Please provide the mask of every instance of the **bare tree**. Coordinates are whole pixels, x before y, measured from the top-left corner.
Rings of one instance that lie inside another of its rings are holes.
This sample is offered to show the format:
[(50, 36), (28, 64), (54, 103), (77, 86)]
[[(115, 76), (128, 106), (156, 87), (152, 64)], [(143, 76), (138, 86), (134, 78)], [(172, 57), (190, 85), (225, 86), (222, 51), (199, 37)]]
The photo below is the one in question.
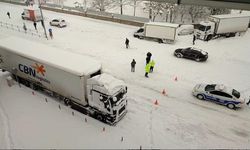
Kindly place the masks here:
[(132, 0), (130, 5), (133, 7), (133, 15), (134, 17), (136, 13), (136, 9), (138, 6), (138, 2), (141, 0)]
[(224, 8), (210, 8), (212, 7), (208, 8), (210, 11), (211, 15), (217, 15), (224, 14), (228, 14), (232, 11), (230, 9)]
[(149, 19), (153, 21), (154, 21), (157, 15), (162, 15), (163, 13), (163, 3), (155, 2), (149, 1), (151, 2), (147, 2), (143, 3), (145, 4), (145, 7), (143, 9), (144, 11), (149, 12)]
[(199, 6), (190, 5), (189, 7), (188, 5), (188, 14), (190, 15), (192, 23), (196, 22), (195, 21), (195, 19), (202, 18), (204, 18), (207, 14), (208, 16), (208, 9), (207, 7)]
[(114, 7), (114, 1), (112, 0), (93, 0), (92, 5), (92, 7), (100, 11), (107, 11), (105, 10), (113, 7)]
[(132, 2), (129, 0), (115, 0), (116, 6), (117, 4), (120, 8), (120, 13), (122, 16), (123, 12), (123, 6), (128, 5)]

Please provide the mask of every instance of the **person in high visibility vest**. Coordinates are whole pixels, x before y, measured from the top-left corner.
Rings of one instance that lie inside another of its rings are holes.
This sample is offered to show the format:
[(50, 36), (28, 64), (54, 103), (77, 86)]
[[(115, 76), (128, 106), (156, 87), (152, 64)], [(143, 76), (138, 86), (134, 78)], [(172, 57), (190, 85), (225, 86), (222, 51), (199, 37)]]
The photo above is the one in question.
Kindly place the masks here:
[(148, 73), (150, 72), (150, 64), (148, 63), (145, 68), (145, 77), (149, 78), (148, 77)]
[(152, 60), (149, 62), (150, 66), (150, 73), (152, 73), (154, 68), (155, 64), (154, 60)]

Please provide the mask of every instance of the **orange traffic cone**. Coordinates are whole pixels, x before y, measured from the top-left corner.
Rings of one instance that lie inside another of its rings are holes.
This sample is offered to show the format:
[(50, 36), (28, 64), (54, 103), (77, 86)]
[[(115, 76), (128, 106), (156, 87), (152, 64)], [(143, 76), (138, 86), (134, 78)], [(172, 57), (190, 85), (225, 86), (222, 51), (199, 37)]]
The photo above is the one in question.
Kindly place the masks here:
[(162, 93), (165, 97), (167, 95), (166, 91), (167, 90), (163, 89)]
[(158, 105), (159, 104), (157, 98), (154, 103), (156, 105)]
[(177, 81), (178, 81), (177, 76), (176, 76), (174, 80)]

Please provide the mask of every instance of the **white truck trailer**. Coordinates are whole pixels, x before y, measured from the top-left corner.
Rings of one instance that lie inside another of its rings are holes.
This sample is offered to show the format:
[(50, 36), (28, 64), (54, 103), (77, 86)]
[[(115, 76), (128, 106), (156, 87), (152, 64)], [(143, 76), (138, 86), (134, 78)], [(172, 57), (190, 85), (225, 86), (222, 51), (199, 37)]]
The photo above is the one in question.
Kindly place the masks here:
[(195, 32), (196, 38), (207, 41), (212, 39), (212, 38), (221, 36), (232, 37), (236, 35), (236, 33), (242, 32), (246, 32), (247, 31), (250, 17), (249, 15), (237, 14), (228, 14), (226, 15), (213, 15), (208, 18), (208, 21), (204, 21), (200, 22), (198, 29), (195, 30)]
[(136, 37), (140, 39), (147, 38), (155, 39), (160, 43), (171, 43), (175, 41), (176, 34), (176, 30), (179, 26), (179, 24), (168, 23), (162, 22), (147, 22), (149, 23), (145, 23), (143, 27), (142, 27), (134, 33), (134, 37)]
[(9, 38), (1, 39), (0, 44), (0, 68), (9, 72), (12, 74), (14, 79), (23, 84), (36, 90), (42, 91), (62, 100), (64, 100), (65, 104), (77, 109), (78, 110), (99, 120), (112, 125), (117, 123), (126, 114), (127, 100), (126, 96), (127, 88), (123, 81), (117, 79), (101, 71), (101, 64), (97, 61), (85, 56), (47, 46), (46, 45), (18, 38), (11, 37)]

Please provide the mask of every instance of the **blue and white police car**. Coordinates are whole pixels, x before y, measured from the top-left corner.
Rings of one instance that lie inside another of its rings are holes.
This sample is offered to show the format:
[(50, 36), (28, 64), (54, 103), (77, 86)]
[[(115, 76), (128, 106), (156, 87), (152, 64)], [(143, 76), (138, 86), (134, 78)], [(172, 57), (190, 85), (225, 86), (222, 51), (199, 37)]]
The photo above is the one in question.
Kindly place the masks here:
[(245, 101), (245, 100), (240, 97), (240, 92), (234, 89), (221, 84), (197, 84), (193, 89), (192, 93), (193, 93), (194, 96), (201, 100), (207, 100), (220, 104), (224, 105), (231, 109), (233, 109), (237, 107), (242, 107)]

